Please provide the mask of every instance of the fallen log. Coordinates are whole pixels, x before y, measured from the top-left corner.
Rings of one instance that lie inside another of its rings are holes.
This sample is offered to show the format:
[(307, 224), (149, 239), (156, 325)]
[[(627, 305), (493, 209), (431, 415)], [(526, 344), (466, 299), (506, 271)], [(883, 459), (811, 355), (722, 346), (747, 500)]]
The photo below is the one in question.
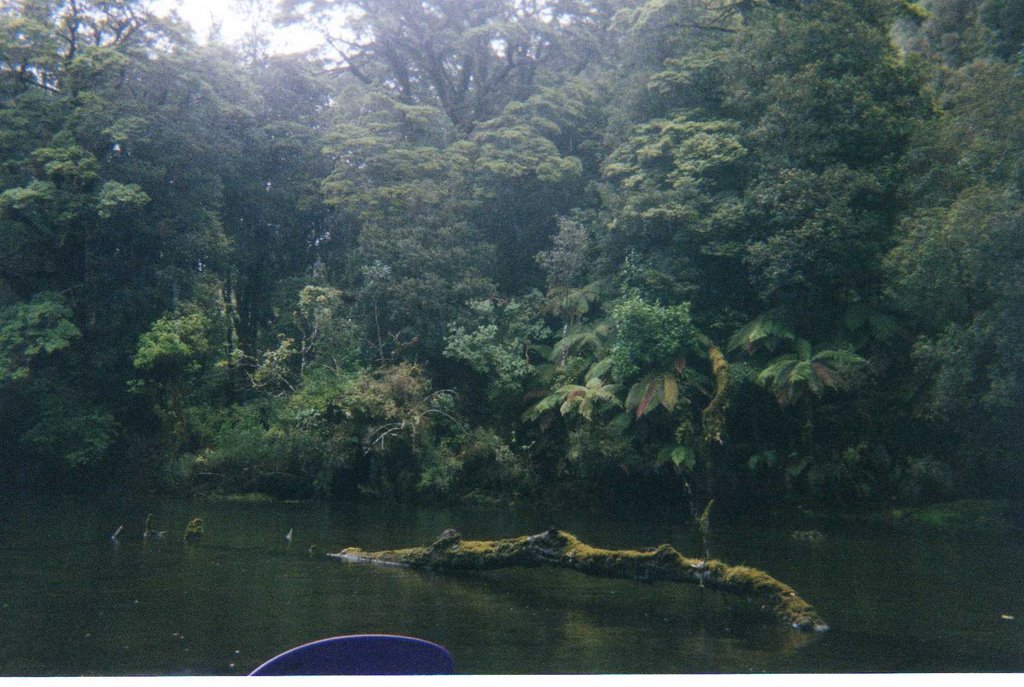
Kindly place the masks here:
[(671, 581), (698, 584), (710, 589), (739, 595), (798, 630), (826, 631), (828, 626), (812, 607), (789, 586), (757, 569), (744, 566), (731, 566), (716, 560), (702, 560), (685, 557), (668, 544), (653, 549), (635, 550), (604, 550), (587, 545), (569, 533), (551, 529), (539, 534), (492, 541), (465, 541), (456, 530), (447, 530), (429, 546), (371, 552), (352, 547), (327, 556), (345, 562), (378, 564), (441, 571), (482, 571), (513, 567), (532, 567), (545, 566), (567, 568), (592, 576), (647, 581)]

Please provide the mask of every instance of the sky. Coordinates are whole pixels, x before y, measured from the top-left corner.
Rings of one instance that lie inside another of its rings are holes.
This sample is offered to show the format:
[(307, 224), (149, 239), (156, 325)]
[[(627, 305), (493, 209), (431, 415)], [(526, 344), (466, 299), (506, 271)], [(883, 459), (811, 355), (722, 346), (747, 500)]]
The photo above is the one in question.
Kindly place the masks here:
[[(152, 5), (157, 14), (164, 14), (177, 7), (179, 15), (193, 27), (200, 43), (205, 41), (215, 21), (221, 23), (221, 38), (227, 42), (233, 42), (245, 33), (249, 25), (249, 21), (244, 12), (236, 10), (237, 3), (233, 0), (155, 0)], [(270, 49), (271, 53), (282, 54), (307, 50), (319, 44), (319, 37), (316, 32), (300, 27), (294, 26), (285, 29), (275, 28), (272, 34)]]

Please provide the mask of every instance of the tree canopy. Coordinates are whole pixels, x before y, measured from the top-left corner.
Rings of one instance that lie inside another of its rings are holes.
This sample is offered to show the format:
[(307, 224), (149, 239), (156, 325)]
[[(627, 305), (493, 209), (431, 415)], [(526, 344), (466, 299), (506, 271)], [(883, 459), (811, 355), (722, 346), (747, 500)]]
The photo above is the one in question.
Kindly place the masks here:
[(192, 493), (262, 491), (290, 498), (380, 496), (431, 500), (614, 499), (638, 492), (674, 498), (691, 488), (737, 510), (787, 507), (850, 508), (1019, 489), (1024, 397), (1024, 96), (1024, 14), (1010, 0), (290, 0), (275, 6), (277, 22), (318, 28), (324, 43), (309, 54), (274, 55), (262, 22), (238, 45), (196, 41), (177, 17), (159, 17), (142, 0), (19, 0), (0, 9), (0, 472), (12, 484), (117, 482)]

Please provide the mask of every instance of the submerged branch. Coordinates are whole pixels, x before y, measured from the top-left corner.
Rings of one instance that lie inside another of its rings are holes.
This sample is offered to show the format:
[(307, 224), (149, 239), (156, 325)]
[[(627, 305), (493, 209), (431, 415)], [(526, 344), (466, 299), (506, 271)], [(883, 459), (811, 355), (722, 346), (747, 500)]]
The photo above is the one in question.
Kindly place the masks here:
[(349, 548), (327, 556), (348, 562), (368, 563), (443, 571), (482, 571), (513, 567), (531, 567), (546, 566), (568, 568), (591, 576), (649, 581), (669, 581), (701, 584), (707, 588), (739, 595), (797, 629), (823, 631), (829, 628), (812, 607), (789, 586), (759, 570), (743, 566), (731, 566), (715, 560), (704, 561), (685, 557), (668, 544), (646, 550), (607, 550), (591, 547), (565, 531), (551, 530), (536, 535), (490, 541), (463, 541), (457, 531), (447, 529), (436, 541), (427, 546), (387, 551), (367, 552), (357, 548)]

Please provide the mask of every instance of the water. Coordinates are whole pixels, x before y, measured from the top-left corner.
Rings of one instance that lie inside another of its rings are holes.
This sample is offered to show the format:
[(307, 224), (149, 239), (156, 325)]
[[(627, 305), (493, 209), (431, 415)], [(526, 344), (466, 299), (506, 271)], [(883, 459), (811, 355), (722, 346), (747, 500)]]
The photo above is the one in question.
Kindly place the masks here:
[[(815, 606), (834, 629), (824, 634), (802, 634), (753, 613), (744, 602), (687, 586), (588, 578), (569, 571), (532, 569), (449, 576), (339, 562), (308, 556), (311, 543), (328, 552), (355, 545), (369, 550), (417, 545), (431, 541), (445, 528), (456, 527), (467, 538), (494, 538), (537, 532), (554, 524), (604, 548), (653, 546), (668, 541), (686, 554), (700, 551), (689, 527), (672, 519), (476, 510), (434, 510), (382, 505), (271, 504), (257, 505), (159, 500), (138, 504), (6, 498), (0, 502), (0, 676), (151, 675), (243, 675), (282, 650), (317, 638), (350, 633), (397, 633), (421, 637), (447, 646), (464, 673), (931, 672), (1024, 671), (1024, 541), (1019, 533), (921, 534), (886, 532), (830, 532), (822, 544), (794, 541), (783, 531), (730, 527), (716, 529), (713, 554), (727, 561), (760, 567), (791, 585)], [(197, 546), (180, 541), (186, 522), (193, 517), (204, 518), (206, 535)], [(170, 531), (164, 540), (142, 541), (141, 532), (147, 511), (154, 513), (154, 526)], [(123, 523), (119, 546), (108, 536)], [(283, 537), (294, 527), (293, 544)]]

